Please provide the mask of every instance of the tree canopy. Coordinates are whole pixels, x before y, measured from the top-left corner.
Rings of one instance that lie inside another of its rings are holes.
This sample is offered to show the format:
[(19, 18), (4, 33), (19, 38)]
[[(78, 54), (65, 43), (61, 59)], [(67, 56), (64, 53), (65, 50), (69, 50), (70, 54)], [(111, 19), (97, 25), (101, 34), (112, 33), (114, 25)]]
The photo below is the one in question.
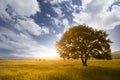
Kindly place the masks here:
[(59, 41), (56, 42), (55, 46), (57, 50), (57, 52), (61, 55), (59, 56), (65, 59), (81, 59), (82, 62), (84, 66), (87, 66), (87, 62), (88, 58), (92, 57), (98, 59), (107, 59), (107, 60), (111, 59), (111, 54), (110, 43), (112, 43), (110, 39), (109, 40), (108, 35), (105, 31), (101, 30), (94, 29), (91, 27), (84, 25), (77, 25), (79, 26), (74, 26), (69, 28), (62, 36)]

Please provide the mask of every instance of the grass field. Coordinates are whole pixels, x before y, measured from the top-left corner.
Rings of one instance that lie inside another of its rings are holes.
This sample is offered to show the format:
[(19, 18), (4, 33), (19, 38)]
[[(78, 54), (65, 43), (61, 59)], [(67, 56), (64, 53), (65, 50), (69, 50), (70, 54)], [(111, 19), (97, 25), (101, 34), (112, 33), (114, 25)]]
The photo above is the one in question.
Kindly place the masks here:
[(86, 67), (82, 66), (81, 61), (77, 60), (72, 60), (68, 61), (60, 60), (53, 61), (48, 60), (44, 61), (34, 60), (0, 60), (0, 80), (120, 80), (120, 60), (116, 59), (118, 60), (108, 60), (110, 61), (104, 60), (89, 60), (88, 62), (88, 66)]

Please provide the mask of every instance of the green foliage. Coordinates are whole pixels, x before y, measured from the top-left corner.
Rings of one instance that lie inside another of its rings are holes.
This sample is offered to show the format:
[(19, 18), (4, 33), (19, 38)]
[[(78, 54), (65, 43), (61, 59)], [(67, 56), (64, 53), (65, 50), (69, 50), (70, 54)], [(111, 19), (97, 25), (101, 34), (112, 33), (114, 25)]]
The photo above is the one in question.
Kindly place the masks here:
[(66, 31), (58, 42), (56, 42), (56, 46), (55, 44), (57, 50), (61, 57), (65, 58), (63, 59), (68, 59), (72, 58), (73, 59), (77, 59), (81, 58), (81, 59), (83, 63), (83, 65), (87, 65), (86, 63), (88, 58), (91, 56), (97, 59), (111, 59), (111, 56), (110, 43), (112, 43), (110, 39), (107, 38), (108, 36), (105, 31), (99, 30), (94, 29), (85, 25), (77, 25), (79, 26), (75, 26), (71, 27)]
[(0, 60), (0, 80), (120, 80), (120, 60), (90, 60), (88, 61), (89, 65), (88, 67), (83, 67), (81, 62), (78, 60), (65, 60), (48, 61), (49, 60), (44, 61), (28, 60)]

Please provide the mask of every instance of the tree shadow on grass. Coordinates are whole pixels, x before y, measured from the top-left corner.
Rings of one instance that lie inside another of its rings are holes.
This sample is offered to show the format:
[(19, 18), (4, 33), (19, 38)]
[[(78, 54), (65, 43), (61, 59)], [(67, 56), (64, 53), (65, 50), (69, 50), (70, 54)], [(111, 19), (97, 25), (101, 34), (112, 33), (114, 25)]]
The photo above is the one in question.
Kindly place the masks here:
[(108, 68), (101, 67), (97, 66), (89, 66), (87, 67), (83, 69), (82, 68), (82, 72), (81, 70), (79, 74), (81, 75), (79, 76), (82, 76), (84, 80), (120, 80), (120, 69)]

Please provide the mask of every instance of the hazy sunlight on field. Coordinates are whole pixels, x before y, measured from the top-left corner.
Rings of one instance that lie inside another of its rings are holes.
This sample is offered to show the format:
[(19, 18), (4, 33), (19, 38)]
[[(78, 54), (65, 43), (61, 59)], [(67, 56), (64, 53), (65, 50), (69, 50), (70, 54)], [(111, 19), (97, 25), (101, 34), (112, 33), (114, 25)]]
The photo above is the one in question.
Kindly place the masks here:
[(40, 60), (36, 59), (38, 60), (0, 60), (0, 80), (120, 80), (120, 60), (101, 60), (89, 60), (88, 62), (89, 66), (86, 67), (82, 66), (81, 61), (77, 60), (58, 60)]

